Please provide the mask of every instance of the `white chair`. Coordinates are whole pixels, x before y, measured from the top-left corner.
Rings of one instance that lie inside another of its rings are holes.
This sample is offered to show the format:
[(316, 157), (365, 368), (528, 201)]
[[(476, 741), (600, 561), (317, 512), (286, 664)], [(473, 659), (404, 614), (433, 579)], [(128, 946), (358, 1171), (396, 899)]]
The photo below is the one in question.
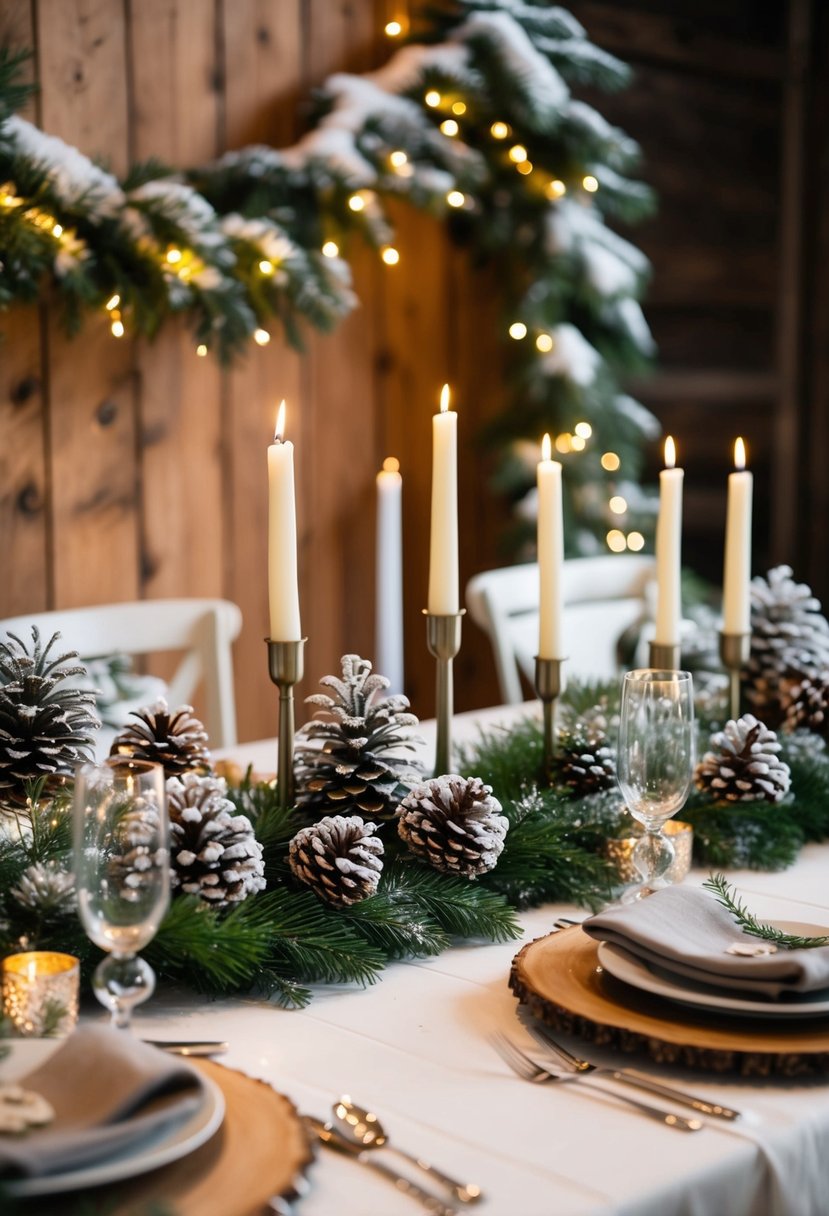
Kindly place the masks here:
[(232, 643), (241, 631), (242, 613), (234, 603), (219, 599), (188, 598), (152, 600), (110, 604), (30, 614), (0, 621), (0, 638), (11, 632), (29, 643), (32, 624), (37, 626), (44, 643), (58, 630), (66, 650), (76, 650), (83, 660), (114, 654), (137, 655), (167, 651), (184, 652), (182, 660), (167, 684), (167, 698), (171, 707), (190, 702), (199, 684), (203, 685), (205, 704), (204, 721), (212, 748), (232, 747), (237, 741), (232, 654)]
[[(562, 622), (566, 663), (565, 676), (587, 679), (611, 679), (619, 672), (618, 643), (623, 633), (635, 625), (645, 623), (649, 615), (646, 593), (656, 571), (653, 557), (632, 555), (605, 555), (564, 561), (562, 569)], [(532, 688), (537, 650), (539, 585), (537, 563), (531, 563), (487, 571), (474, 576), (466, 586), (466, 603), (471, 618), (488, 634), (493, 647), (496, 668), (503, 702), (511, 704), (524, 700), (521, 679), (522, 672)]]

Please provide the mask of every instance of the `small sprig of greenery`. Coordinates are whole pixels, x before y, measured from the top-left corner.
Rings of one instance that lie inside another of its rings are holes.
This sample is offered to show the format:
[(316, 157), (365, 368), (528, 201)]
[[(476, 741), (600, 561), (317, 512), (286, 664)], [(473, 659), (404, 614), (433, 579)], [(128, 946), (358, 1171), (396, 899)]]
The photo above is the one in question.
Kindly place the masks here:
[(829, 944), (829, 935), (805, 936), (788, 933), (768, 923), (758, 921), (738, 896), (735, 889), (730, 887), (723, 874), (712, 874), (702, 883), (703, 887), (711, 891), (722, 905), (729, 911), (746, 934), (771, 942), (784, 949), (816, 948)]

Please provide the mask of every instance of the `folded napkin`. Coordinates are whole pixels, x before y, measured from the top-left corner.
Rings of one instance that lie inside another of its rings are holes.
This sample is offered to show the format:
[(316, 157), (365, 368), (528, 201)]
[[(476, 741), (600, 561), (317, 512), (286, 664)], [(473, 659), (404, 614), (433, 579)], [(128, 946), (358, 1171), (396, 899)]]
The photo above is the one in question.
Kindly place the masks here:
[(778, 998), (787, 994), (811, 992), (829, 987), (829, 946), (789, 950), (779, 947), (777, 952), (750, 957), (727, 952), (731, 946), (763, 945), (759, 939), (743, 932), (726, 909), (709, 893), (701, 889), (677, 886), (664, 888), (637, 902), (610, 908), (586, 920), (582, 927), (590, 936), (619, 946), (649, 964), (670, 972), (678, 977), (718, 988), (743, 991), (759, 997)]
[(57, 1115), (51, 1123), (21, 1136), (0, 1135), (0, 1179), (52, 1174), (97, 1163), (191, 1115), (204, 1099), (204, 1083), (193, 1067), (141, 1042), (128, 1032), (107, 1026), (79, 1027), (43, 1065), (18, 1081), (24, 1089), (40, 1094), (51, 1104)]

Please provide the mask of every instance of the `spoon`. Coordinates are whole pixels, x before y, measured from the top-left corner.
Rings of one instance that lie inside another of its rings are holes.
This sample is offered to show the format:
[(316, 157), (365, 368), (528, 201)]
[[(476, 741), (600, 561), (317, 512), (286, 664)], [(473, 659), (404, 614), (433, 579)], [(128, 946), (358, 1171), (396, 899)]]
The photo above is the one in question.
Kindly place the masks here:
[(366, 1149), (389, 1148), (401, 1157), (413, 1163), (443, 1186), (461, 1202), (469, 1204), (477, 1202), (483, 1197), (480, 1187), (473, 1184), (463, 1185), (428, 1162), (390, 1144), (381, 1123), (375, 1114), (356, 1105), (348, 1095), (344, 1095), (332, 1108), (335, 1119), (342, 1134), (354, 1144)]

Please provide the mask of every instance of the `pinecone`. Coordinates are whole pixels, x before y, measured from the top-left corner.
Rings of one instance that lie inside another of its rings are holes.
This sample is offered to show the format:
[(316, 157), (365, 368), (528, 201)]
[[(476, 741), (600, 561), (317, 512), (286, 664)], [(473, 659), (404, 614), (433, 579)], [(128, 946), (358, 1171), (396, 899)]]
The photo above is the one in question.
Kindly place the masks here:
[(227, 787), (223, 779), (188, 771), (182, 778), (170, 777), (166, 784), (171, 843), (172, 885), (188, 894), (195, 894), (215, 908), (237, 903), (265, 887), (263, 851), (249, 819), (244, 815), (235, 813), (234, 804), (226, 797)]
[(414, 854), (440, 871), (472, 877), (493, 869), (503, 848), (508, 826), (508, 819), (501, 814), (501, 805), (492, 794), (492, 789), (476, 777), (466, 778), (456, 775), (445, 775), (430, 780), (413, 788), (398, 807), (398, 833)]
[(29, 865), (23, 872), (16, 885), (10, 889), (9, 893), (21, 906), (45, 916), (71, 912), (75, 908), (76, 897), (74, 873), (62, 868), (57, 861), (51, 860), (44, 863), (39, 862)]
[(131, 809), (120, 816), (117, 823), (117, 832), (107, 858), (107, 883), (119, 899), (132, 903), (140, 902), (146, 890), (151, 892), (159, 880), (159, 868), (164, 859), (163, 851), (158, 852), (159, 834), (159, 809), (153, 792), (135, 798)]
[(790, 768), (779, 756), (780, 746), (776, 734), (749, 713), (736, 720), (728, 721), (723, 731), (713, 734), (710, 741), (713, 750), (707, 752), (698, 765), (695, 774), (695, 783), (698, 788), (713, 795), (717, 801), (734, 802), (762, 800), (772, 803), (780, 802), (790, 788)]
[(289, 846), (289, 865), (295, 876), (310, 887), (321, 898), (337, 907), (347, 907), (366, 899), (376, 892), (382, 870), (383, 843), (374, 833), (376, 824), (364, 822), (360, 816), (353, 815), (347, 818), (343, 816), (325, 817), (315, 824), (301, 829), (292, 839)]
[(327, 675), (319, 683), (333, 690), (333, 696), (318, 694), (307, 697), (307, 703), (320, 706), (326, 719), (309, 722), (297, 733), (295, 749), (298, 806), (316, 819), (328, 813), (369, 815), (390, 820), (403, 793), (421, 774), (408, 758), (399, 754), (401, 749), (412, 751), (419, 740), (411, 731), (419, 720), (409, 711), (409, 700), (401, 694), (381, 699), (377, 695), (390, 686), (387, 678), (371, 674), (371, 663), (353, 654), (342, 657), (342, 679)]
[(171, 712), (164, 698), (159, 698), (153, 705), (130, 713), (137, 721), (128, 723), (117, 735), (111, 747), (111, 755), (124, 755), (162, 764), (167, 778), (198, 770), (211, 770), (211, 758), (207, 748), (208, 737), (202, 722), (195, 717), (192, 706), (184, 705)]
[(767, 578), (757, 577), (751, 581), (751, 651), (744, 678), (747, 697), (754, 710), (769, 724), (776, 726), (782, 723), (787, 686), (829, 667), (829, 623), (821, 612), (821, 606), (807, 585), (793, 582), (791, 567), (779, 566), (770, 571)]
[(791, 683), (786, 690), (785, 699), (785, 730), (790, 731), (804, 729), (820, 735), (829, 742), (829, 668), (812, 677), (807, 676), (798, 682)]
[(616, 783), (616, 771), (615, 754), (605, 734), (598, 731), (585, 731), (577, 727), (570, 732), (559, 733), (558, 747), (553, 766), (553, 775), (556, 782), (569, 788), (575, 797), (581, 797), (615, 787)]
[(41, 646), (39, 630), (32, 625), (32, 650), (13, 633), (0, 643), (0, 800), (25, 803), (27, 782), (71, 773), (78, 762), (91, 756), (94, 732), (101, 726), (93, 711), (95, 693), (68, 686), (63, 682), (85, 674), (84, 666), (69, 663), (78, 656), (74, 650), (53, 658), (49, 653), (61, 634), (55, 633), (45, 647)]

